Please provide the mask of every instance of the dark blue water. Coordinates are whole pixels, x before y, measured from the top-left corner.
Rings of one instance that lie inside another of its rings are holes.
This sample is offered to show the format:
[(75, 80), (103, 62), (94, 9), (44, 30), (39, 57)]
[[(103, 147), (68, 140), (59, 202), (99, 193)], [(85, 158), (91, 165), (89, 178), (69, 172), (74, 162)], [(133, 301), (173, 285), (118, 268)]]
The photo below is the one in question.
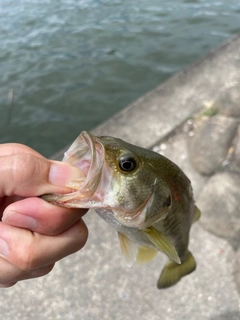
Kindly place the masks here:
[[(151, 0), (113, 0), (109, 1), (87, 0), (20, 0), (16, 1), (2, 0), (0, 4), (0, 127), (0, 143), (13, 141), (26, 144), (49, 156), (73, 140), (83, 129), (91, 129), (189, 64), (219, 45), (225, 40), (240, 31), (240, 1), (179, 0), (171, 1)], [(12, 88), (14, 93), (14, 100), (11, 121), (9, 121), (8, 95)]]

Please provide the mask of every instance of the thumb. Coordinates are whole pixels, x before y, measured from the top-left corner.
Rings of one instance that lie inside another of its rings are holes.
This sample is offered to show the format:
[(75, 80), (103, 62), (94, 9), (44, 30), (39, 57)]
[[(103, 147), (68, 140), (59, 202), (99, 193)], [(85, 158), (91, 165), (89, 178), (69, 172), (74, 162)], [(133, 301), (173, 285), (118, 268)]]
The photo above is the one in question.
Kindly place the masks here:
[(51, 193), (58, 192), (63, 193), (70, 192), (70, 189), (66, 187), (66, 183), (84, 176), (81, 170), (68, 164), (56, 161), (51, 161), (35, 155), (27, 153), (19, 153), (17, 154), (8, 155), (0, 157), (0, 197), (16, 195), (24, 197), (37, 196), (47, 193)]

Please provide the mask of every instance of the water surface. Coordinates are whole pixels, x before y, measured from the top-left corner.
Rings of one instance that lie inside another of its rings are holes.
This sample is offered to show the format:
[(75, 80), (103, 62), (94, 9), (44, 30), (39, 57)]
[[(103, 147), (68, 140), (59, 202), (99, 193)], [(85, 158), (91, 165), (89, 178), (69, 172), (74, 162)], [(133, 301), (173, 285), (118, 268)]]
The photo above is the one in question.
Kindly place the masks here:
[[(103, 1), (97, 0), (20, 0), (16, 1), (4, 0), (0, 2), (0, 112), (0, 143), (13, 141), (26, 144), (49, 156), (73, 140), (82, 130), (91, 129), (189, 64), (219, 45), (225, 40), (240, 31), (240, 1), (176, 0), (165, 1), (157, 0), (107, 0)], [(14, 104), (10, 124), (9, 119), (8, 97), (10, 89), (14, 89)]]

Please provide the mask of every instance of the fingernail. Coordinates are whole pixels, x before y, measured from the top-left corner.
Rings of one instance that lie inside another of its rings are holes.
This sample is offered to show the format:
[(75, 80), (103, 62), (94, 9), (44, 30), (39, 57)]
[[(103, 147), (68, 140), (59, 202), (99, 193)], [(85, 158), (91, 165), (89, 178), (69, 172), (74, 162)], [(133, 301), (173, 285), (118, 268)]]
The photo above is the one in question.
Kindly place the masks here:
[(0, 255), (3, 256), (7, 256), (9, 253), (9, 249), (7, 244), (4, 240), (0, 238)]
[(62, 164), (55, 164), (55, 163), (51, 165), (49, 175), (49, 182), (54, 185), (61, 186), (65, 186), (70, 182), (77, 179), (82, 178), (84, 175), (82, 171), (76, 167), (68, 165)]
[(35, 229), (37, 225), (37, 221), (33, 218), (26, 215), (14, 212), (7, 212), (7, 213), (3, 215), (2, 220), (3, 222), (8, 224), (14, 226), (31, 230), (33, 230)]

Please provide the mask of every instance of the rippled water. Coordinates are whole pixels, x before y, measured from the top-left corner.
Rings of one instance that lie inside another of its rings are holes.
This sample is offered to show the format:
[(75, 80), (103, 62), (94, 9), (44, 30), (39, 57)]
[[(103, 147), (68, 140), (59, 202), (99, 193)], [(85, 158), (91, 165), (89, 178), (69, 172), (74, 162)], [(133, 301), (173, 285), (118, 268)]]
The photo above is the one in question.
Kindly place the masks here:
[[(0, 2), (0, 109), (1, 113), (0, 120), (1, 129), (0, 142), (14, 141), (27, 144), (48, 156), (72, 141), (83, 129), (91, 129), (160, 83), (233, 35), (240, 32), (240, 1), (181, 0), (170, 1), (152, 0), (61, 0), (20, 0), (16, 1), (4, 0)], [(14, 92), (14, 105), (9, 125), (8, 93), (12, 88)]]

